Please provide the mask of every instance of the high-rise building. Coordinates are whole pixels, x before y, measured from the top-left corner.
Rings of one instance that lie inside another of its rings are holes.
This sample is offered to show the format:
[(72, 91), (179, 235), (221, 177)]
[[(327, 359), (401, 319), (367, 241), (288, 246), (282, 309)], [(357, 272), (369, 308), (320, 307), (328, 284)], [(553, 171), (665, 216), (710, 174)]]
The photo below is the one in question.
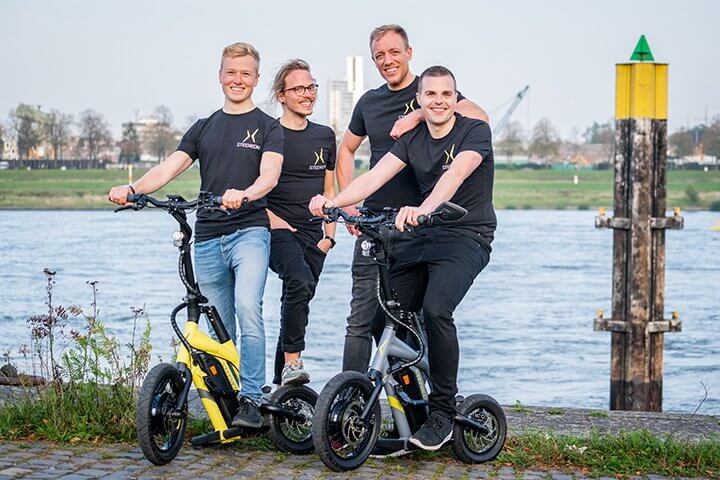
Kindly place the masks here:
[(344, 80), (330, 80), (328, 91), (328, 119), (330, 127), (340, 136), (347, 128), (355, 105), (364, 92), (363, 73), (363, 58), (360, 56), (350, 56), (346, 58), (346, 76)]
[(364, 92), (363, 71), (363, 56), (348, 56), (346, 59), (346, 72), (347, 88), (352, 94), (353, 107), (355, 105)]

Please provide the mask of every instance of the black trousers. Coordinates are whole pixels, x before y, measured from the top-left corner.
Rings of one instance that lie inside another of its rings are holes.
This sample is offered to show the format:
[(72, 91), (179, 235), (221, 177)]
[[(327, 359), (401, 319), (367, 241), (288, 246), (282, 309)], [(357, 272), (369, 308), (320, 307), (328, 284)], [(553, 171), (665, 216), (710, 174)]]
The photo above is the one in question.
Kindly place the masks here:
[(457, 393), (457, 379), (459, 352), (457, 333), (452, 315), (477, 276), (489, 262), (490, 250), (485, 244), (448, 229), (428, 228), (420, 231), (417, 238), (409, 243), (396, 259), (391, 268), (391, 286), (396, 292), (403, 309), (416, 312), (423, 308), (425, 330), (427, 334), (430, 375), (434, 387), (429, 396), (430, 410), (441, 410), (454, 417), (454, 399)]
[[(343, 358), (343, 371), (350, 371), (366, 372), (371, 359), (372, 343), (372, 337), (378, 342), (385, 326), (385, 317), (377, 301), (377, 288), (378, 268), (374, 258), (363, 256), (361, 246), (363, 241), (369, 240), (368, 235), (361, 235), (355, 242), (352, 267), (352, 286), (351, 311), (347, 321)], [(390, 239), (388, 255), (391, 259), (397, 256), (415, 236), (409, 232), (400, 232), (394, 229), (389, 232)]]
[(271, 230), (270, 267), (282, 281), (280, 331), (275, 355), (273, 383), (280, 384), (282, 371), (284, 364), (284, 352), (291, 353), (299, 352), (305, 349), (305, 335), (309, 313), (309, 302), (314, 296), (318, 281), (326, 256), (317, 246), (306, 242), (286, 229)]

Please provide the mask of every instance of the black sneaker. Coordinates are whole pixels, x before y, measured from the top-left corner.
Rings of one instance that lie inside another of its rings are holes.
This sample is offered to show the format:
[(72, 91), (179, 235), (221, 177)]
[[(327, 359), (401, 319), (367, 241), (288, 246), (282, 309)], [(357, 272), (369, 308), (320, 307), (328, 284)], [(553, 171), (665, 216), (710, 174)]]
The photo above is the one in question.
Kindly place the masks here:
[(410, 437), (409, 442), (418, 447), (424, 450), (434, 451), (440, 449), (442, 445), (451, 439), (453, 431), (453, 423), (451, 418), (445, 413), (438, 411), (433, 411), (427, 421), (421, 427), (421, 428)]
[(231, 424), (234, 427), (259, 428), (262, 426), (262, 418), (257, 404), (252, 400), (246, 397), (242, 396), (239, 399), (239, 407), (237, 412), (233, 418)]

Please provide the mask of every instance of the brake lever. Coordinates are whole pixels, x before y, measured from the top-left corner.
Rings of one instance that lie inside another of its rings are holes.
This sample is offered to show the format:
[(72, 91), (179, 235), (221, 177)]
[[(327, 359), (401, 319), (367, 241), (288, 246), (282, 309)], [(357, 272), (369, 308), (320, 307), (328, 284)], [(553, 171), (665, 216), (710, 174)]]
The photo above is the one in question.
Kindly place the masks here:
[(222, 207), (214, 206), (207, 206), (202, 208), (205, 211), (219, 211), (223, 212), (227, 215), (230, 215), (231, 213), (230, 211)]
[(125, 210), (132, 209), (136, 211), (140, 209), (135, 205), (137, 204), (127, 204), (122, 206), (121, 206), (114, 209), (114, 213)]

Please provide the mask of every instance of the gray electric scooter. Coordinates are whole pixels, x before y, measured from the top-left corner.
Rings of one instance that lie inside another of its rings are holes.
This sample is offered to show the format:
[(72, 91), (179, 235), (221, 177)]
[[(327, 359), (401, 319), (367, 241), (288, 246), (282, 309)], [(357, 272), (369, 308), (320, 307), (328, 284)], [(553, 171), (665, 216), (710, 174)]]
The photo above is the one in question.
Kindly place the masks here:
[[(349, 371), (334, 376), (321, 392), (316, 406), (313, 423), (313, 439), (316, 451), (326, 466), (335, 471), (352, 470), (362, 465), (371, 454), (400, 454), (417, 448), (408, 442), (410, 437), (428, 418), (428, 388), (433, 389), (430, 380), (425, 335), (416, 314), (402, 310), (395, 294), (390, 287), (388, 257), (389, 232), (394, 228), (395, 210), (385, 209), (381, 215), (369, 215), (366, 210), (356, 217), (336, 208), (326, 210), (326, 221), (341, 221), (355, 226), (370, 238), (361, 244), (363, 255), (372, 256), (378, 267), (377, 296), (386, 317), (386, 324), (374, 356), (366, 374)], [(467, 398), (457, 397), (452, 446), (459, 459), (468, 463), (480, 463), (492, 460), (499, 454), (505, 442), (507, 427), (504, 411), (492, 397), (476, 393)], [(430, 225), (437, 221), (448, 223), (459, 220), (467, 211), (447, 201), (429, 216), (419, 218), (421, 224)], [(382, 432), (382, 421), (380, 395), (384, 389), (395, 426), (392, 432)]]

